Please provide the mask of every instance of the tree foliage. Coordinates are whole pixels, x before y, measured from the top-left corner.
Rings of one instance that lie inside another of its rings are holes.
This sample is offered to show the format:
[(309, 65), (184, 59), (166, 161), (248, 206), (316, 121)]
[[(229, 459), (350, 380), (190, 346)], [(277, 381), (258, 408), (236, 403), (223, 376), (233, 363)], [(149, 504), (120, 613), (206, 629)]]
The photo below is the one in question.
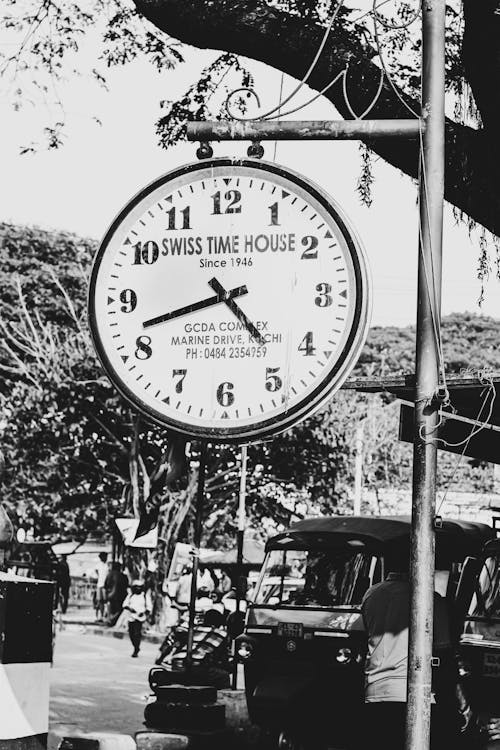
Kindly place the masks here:
[[(85, 319), (86, 284), (94, 243), (66, 234), (0, 224), (0, 256), (4, 270), (0, 323), (2, 341), (0, 361), (0, 427), (7, 465), (2, 494), (15, 522), (34, 527), (35, 534), (63, 538), (109, 533), (115, 516), (133, 515), (160, 519), (160, 534), (168, 549), (179, 536), (191, 538), (199, 456), (199, 445), (176, 441), (159, 428), (140, 421), (109, 383), (96, 359)], [(281, 436), (249, 447), (247, 502), (250, 525), (266, 534), (295, 516), (312, 512), (345, 512), (351, 507), (356, 427), (361, 419), (365, 424), (365, 483), (369, 488), (408, 487), (411, 474), (411, 447), (397, 442), (398, 410), (387, 398), (341, 392), (320, 412)], [(236, 527), (239, 480), (238, 452), (234, 447), (210, 445), (208, 460), (205, 542), (231, 545)], [(442, 333), (448, 372), (459, 372), (464, 367), (500, 369), (500, 355), (496, 346), (498, 323), (488, 318), (458, 313), (445, 319)], [(383, 375), (414, 371), (414, 329), (372, 328), (356, 370), (358, 375)], [(465, 469), (453, 479), (466, 487), (484, 489), (492, 479), (477, 462), (464, 462)], [(455, 457), (442, 458), (445, 478), (451, 476)]]
[[(419, 115), (421, 38), (418, 6), (403, 1), (372, 12), (361, 12), (341, 3), (258, 0), (239, 0), (233, 3), (193, 0), (181, 3), (177, 0), (137, 0), (138, 9), (157, 26), (189, 45), (219, 49), (262, 61), (300, 80), (307, 78), (308, 85), (324, 94), (335, 106), (341, 117), (352, 118), (362, 113), (375, 118), (415, 117)], [(498, 234), (498, 193), (492, 164), (497, 148), (498, 100), (494, 87), (500, 75), (498, 60), (498, 30), (500, 22), (495, 3), (456, 2), (452, 0), (446, 5), (446, 78), (449, 118), (447, 122), (446, 195), (460, 216), (467, 217), (470, 228), (477, 222)], [(367, 142), (368, 147), (413, 178), (418, 175), (418, 143), (384, 142)], [(485, 33), (492, 42), (486, 49), (481, 42)], [(293, 100), (279, 112), (296, 105)], [(163, 119), (164, 128), (169, 128), (168, 117)], [(254, 111), (256, 118), (265, 113)], [(495, 241), (490, 238), (488, 243), (495, 247)]]
[[(134, 0), (91, 0), (83, 7), (68, 0), (7, 0), (1, 21), (11, 31), (13, 41), (0, 66), (15, 108), (55, 96), (53, 82), (74, 75), (79, 62), (78, 54), (86, 34), (99, 39), (97, 58), (88, 71), (104, 86), (107, 67), (127, 63), (141, 55), (149, 59), (157, 70), (167, 70), (183, 61), (183, 44), (214, 51), (214, 60), (178, 101), (163, 103), (164, 111), (156, 123), (160, 142), (167, 147), (181, 138), (187, 121), (228, 114), (223, 104), (230, 89), (254, 87), (247, 59), (259, 60), (307, 84), (330, 99), (342, 117), (350, 118), (364, 114), (377, 118), (413, 117), (419, 115), (421, 35), (418, 5), (403, 0), (361, 12), (341, 0)], [(446, 167), (446, 197), (472, 229), (477, 222), (494, 234), (500, 234), (500, 191), (495, 169), (498, 157), (500, 25), (496, 1), (450, 0), (446, 5), (446, 80), (448, 100)], [(413, 178), (418, 172), (418, 143), (366, 141), (370, 149)], [(57, 116), (44, 133), (50, 148), (61, 144), (65, 122), (64, 103), (58, 100)], [(485, 234), (481, 254), (483, 271), (488, 265), (489, 248), (497, 248), (496, 240)], [(237, 96), (230, 111), (235, 115), (245, 114), (248, 104), (245, 96)], [(360, 193), (366, 201), (366, 180), (360, 180)], [(363, 169), (366, 177), (367, 160), (364, 156)], [(297, 108), (293, 98), (287, 108)]]

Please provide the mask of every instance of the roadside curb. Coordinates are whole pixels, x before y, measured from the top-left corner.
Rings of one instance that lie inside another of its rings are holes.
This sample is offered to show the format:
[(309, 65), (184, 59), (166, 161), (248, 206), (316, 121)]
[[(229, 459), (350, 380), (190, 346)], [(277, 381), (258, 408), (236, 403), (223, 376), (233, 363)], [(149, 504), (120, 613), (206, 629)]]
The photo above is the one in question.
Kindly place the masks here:
[[(117, 639), (124, 639), (127, 635), (126, 631), (119, 631), (105, 626), (90, 624), (88, 622), (72, 620), (64, 622), (64, 627), (72, 628), (80, 628), (82, 633), (116, 638)], [(143, 634), (142, 639), (144, 641), (155, 644), (160, 644), (164, 641), (164, 636), (157, 632)]]

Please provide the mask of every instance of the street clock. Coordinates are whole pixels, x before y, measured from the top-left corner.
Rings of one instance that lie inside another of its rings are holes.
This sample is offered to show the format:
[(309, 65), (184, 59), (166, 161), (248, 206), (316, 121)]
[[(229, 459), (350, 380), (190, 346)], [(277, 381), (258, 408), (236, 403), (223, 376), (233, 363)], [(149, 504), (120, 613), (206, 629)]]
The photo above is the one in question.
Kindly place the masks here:
[(245, 441), (268, 437), (295, 424), (323, 405), (345, 380), (359, 356), (369, 326), (369, 285), (366, 261), (362, 247), (337, 204), (320, 189), (292, 171), (267, 162), (224, 158), (194, 163), (170, 172), (143, 189), (120, 213), (105, 236), (94, 261), (90, 284), (89, 315), (94, 343), (106, 373), (124, 397), (150, 419), (186, 435), (220, 441)]

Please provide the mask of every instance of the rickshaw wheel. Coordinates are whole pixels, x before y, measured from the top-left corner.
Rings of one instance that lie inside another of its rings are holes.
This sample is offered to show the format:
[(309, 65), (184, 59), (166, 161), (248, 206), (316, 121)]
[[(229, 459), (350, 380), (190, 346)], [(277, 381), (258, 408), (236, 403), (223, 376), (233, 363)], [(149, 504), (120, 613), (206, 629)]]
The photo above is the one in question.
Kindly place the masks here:
[(305, 750), (303, 743), (298, 740), (287, 732), (283, 731), (279, 734), (278, 741), (278, 750)]
[(327, 745), (318, 737), (309, 737), (305, 738), (291, 733), (288, 731), (281, 731), (278, 737), (277, 743), (273, 746), (279, 750), (327, 750)]

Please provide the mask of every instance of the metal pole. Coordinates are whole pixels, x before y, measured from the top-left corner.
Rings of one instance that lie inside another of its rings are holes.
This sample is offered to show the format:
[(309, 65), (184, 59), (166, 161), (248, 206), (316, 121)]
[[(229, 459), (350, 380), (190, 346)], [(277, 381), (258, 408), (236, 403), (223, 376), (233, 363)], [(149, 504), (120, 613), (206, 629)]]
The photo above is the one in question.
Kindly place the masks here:
[(411, 120), (396, 119), (386, 120), (281, 121), (277, 122), (267, 121), (240, 122), (232, 120), (210, 121), (195, 121), (187, 124), (187, 139), (191, 141), (260, 140), (347, 140), (357, 139), (398, 138), (418, 139), (422, 124), (420, 120), (416, 118)]
[[(244, 542), (245, 520), (246, 481), (247, 473), (247, 445), (241, 446), (241, 467), (239, 493), (238, 514), (237, 545), (237, 563), (236, 567), (237, 575), (236, 600), (236, 613), (241, 612), (241, 585), (243, 577), (243, 548)], [(237, 685), (238, 669), (238, 664), (235, 657), (232, 679), (232, 688), (236, 689)]]
[(439, 382), (439, 353), (436, 338), (440, 324), (442, 233), (444, 182), (444, 138), (445, 0), (422, 0), (422, 116), (425, 127), (423, 131), (420, 177), (420, 223), (416, 350), (416, 380), (412, 518), (411, 579), (406, 750), (426, 750), (430, 743), (431, 690), (435, 535), (434, 531), (437, 457), (437, 433), (439, 402), (435, 397)]
[(356, 516), (361, 514), (362, 486), (363, 447), (364, 426), (363, 421), (357, 424), (355, 440), (355, 468), (354, 491), (353, 514)]
[(206, 462), (207, 446), (206, 441), (202, 441), (200, 451), (198, 481), (195, 510), (195, 523), (193, 544), (194, 548), (193, 557), (189, 612), (189, 618), (186, 655), (185, 664), (186, 671), (189, 671), (192, 666), (192, 657), (194, 638), (194, 630), (198, 574), (202, 527), (202, 516), (204, 493)]
[(247, 477), (247, 445), (241, 446), (241, 468), (239, 494), (238, 517), (237, 546), (237, 566), (238, 584), (236, 594), (236, 611), (239, 612), (241, 608), (241, 580), (243, 576), (243, 550), (245, 523), (246, 475)]

